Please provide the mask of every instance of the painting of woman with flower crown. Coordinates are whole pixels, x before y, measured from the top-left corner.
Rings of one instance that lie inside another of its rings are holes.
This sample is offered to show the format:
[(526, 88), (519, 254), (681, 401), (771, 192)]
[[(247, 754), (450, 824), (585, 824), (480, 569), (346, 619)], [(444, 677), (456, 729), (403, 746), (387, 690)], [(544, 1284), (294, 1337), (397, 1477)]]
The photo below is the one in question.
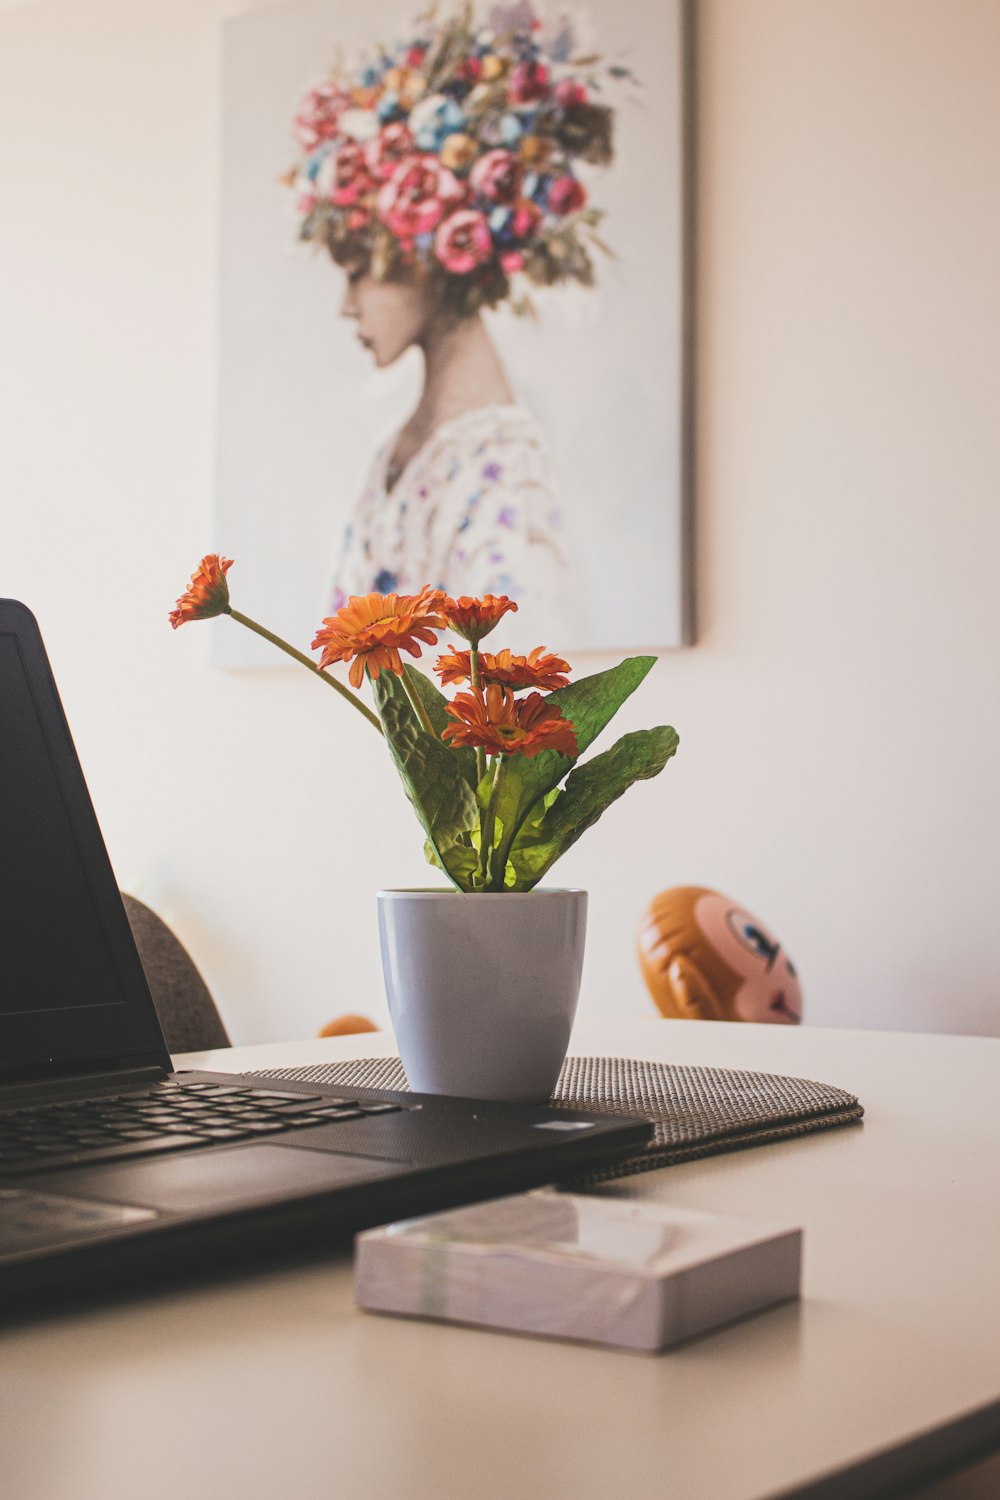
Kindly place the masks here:
[[(307, 60), (290, 117), (298, 159), (280, 175), (300, 246), (296, 262), (313, 295), (325, 271), (325, 326), (332, 310), (366, 367), (328, 382), (351, 454), (317, 506), (317, 477), (308, 478), (311, 555), (326, 559), (311, 607), (338, 608), (351, 596), (441, 588), (451, 595), (505, 594), (520, 600), (527, 632), (563, 647), (679, 644), (685, 635), (684, 503), (681, 455), (680, 15), (672, 16), (658, 39), (673, 90), (665, 133), (661, 98), (643, 80), (652, 54), (634, 45), (663, 19), (646, 0), (621, 0), (588, 35), (579, 18), (545, 12), (528, 0), (413, 19), (394, 0), (357, 9), (341, 0), (315, 2), (229, 23), (241, 33), (229, 48), (227, 120), (261, 107), (261, 58), (276, 73), (268, 117)], [(272, 517), (287, 523), (289, 499), (246, 510), (253, 454), (263, 428), (249, 421), (235, 460), (226, 447), (236, 406), (250, 416), (245, 365), (227, 375), (227, 312), (236, 312), (224, 294), (220, 520), (228, 549), (240, 544), (232, 528), (252, 521), (255, 551)], [(674, 175), (647, 214), (606, 215), (603, 198), (623, 200), (623, 183), (608, 194), (604, 183), (626, 175), (618, 140), (642, 139), (642, 124)], [(644, 227), (660, 236), (665, 275), (657, 292)], [(290, 344), (283, 360), (279, 327), (273, 384), (300, 365)], [(260, 239), (236, 234), (243, 258), (261, 256)], [(258, 344), (252, 368), (255, 390), (266, 371), (265, 348)], [(271, 292), (290, 282), (287, 246)], [(675, 209), (672, 235), (662, 235), (663, 205)], [(326, 24), (326, 54), (311, 55)], [(362, 413), (375, 405), (381, 420), (367, 424)], [(385, 21), (392, 41), (371, 40)]]

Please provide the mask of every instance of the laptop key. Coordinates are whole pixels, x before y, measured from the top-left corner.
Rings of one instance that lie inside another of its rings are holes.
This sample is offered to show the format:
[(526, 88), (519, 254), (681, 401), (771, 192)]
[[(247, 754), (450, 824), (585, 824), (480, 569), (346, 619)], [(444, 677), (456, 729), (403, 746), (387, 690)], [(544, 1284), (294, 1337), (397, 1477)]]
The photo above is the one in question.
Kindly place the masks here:
[(202, 1093), (201, 1097), (209, 1099), (213, 1101), (225, 1098), (236, 1098), (245, 1097), (245, 1091), (236, 1089), (211, 1086)]
[(267, 1100), (284, 1101), (297, 1104), (318, 1103), (323, 1103), (323, 1095), (308, 1095), (259, 1090), (244, 1092), (243, 1097), (259, 1102)]

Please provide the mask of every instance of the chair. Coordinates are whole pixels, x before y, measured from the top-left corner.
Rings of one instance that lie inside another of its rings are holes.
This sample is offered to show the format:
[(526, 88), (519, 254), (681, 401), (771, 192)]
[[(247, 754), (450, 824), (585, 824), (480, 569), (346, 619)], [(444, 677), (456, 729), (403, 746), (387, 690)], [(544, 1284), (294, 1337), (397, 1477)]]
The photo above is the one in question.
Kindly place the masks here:
[(163, 920), (137, 898), (123, 893), (123, 901), (168, 1049), (171, 1054), (231, 1046), (231, 1041), (205, 982), (187, 951)]

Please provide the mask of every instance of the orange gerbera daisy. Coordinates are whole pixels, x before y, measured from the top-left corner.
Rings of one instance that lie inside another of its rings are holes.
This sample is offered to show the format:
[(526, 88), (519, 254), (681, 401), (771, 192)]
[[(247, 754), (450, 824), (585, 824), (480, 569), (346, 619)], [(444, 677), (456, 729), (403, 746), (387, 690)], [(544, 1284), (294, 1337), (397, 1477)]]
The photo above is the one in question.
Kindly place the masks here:
[[(508, 648), (498, 653), (481, 653), (479, 660), (480, 681), (497, 683), (515, 690), (531, 687), (551, 691), (568, 685), (569, 663), (557, 656), (544, 654), (545, 647), (536, 647), (526, 656), (512, 654)], [(456, 650), (439, 657), (435, 669), (444, 685), (471, 680), (471, 652)]]
[(447, 596), (441, 597), (440, 608), (448, 626), (476, 647), (483, 637), (492, 631), (507, 612), (516, 612), (519, 606), (506, 596), (495, 596), (487, 594), (481, 598), (462, 596), (456, 599)]
[(574, 728), (557, 707), (538, 693), (531, 693), (521, 699), (516, 699), (512, 690), (490, 682), (484, 692), (477, 690), (457, 694), (446, 710), (455, 722), (446, 726), (441, 737), (455, 744), (484, 750), (489, 754), (534, 756), (544, 750), (554, 750), (571, 757), (578, 755), (578, 745)]
[(418, 595), (408, 596), (372, 592), (365, 596), (354, 596), (332, 617), (324, 618), (310, 649), (323, 648), (319, 667), (324, 668), (335, 662), (352, 660), (348, 681), (356, 688), (361, 686), (366, 666), (373, 681), (384, 668), (402, 677), (403, 667), (399, 651), (404, 650), (417, 658), (422, 654), (418, 641), (435, 644), (435, 632), (444, 628), (445, 622), (439, 611), (442, 597), (439, 591), (424, 588)]
[(170, 612), (169, 619), (174, 629), (189, 621), (210, 618), (228, 612), (230, 605), (229, 589), (225, 576), (234, 561), (216, 554), (207, 554), (201, 561), (191, 579), (189, 588), (176, 602), (177, 608)]

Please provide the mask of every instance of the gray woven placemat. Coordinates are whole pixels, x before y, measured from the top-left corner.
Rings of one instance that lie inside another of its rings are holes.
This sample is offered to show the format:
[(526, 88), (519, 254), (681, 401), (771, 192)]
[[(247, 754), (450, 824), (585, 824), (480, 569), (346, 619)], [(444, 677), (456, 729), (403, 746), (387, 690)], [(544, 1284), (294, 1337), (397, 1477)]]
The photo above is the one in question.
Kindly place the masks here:
[[(863, 1116), (863, 1107), (854, 1095), (824, 1083), (778, 1075), (710, 1067), (672, 1065), (625, 1058), (568, 1057), (551, 1101), (555, 1105), (600, 1113), (639, 1114), (655, 1123), (655, 1135), (639, 1155), (588, 1180), (603, 1180), (855, 1122)], [(262, 1070), (247, 1077), (292, 1079), (344, 1087), (407, 1090), (406, 1077), (398, 1057), (353, 1060), (303, 1067)]]

